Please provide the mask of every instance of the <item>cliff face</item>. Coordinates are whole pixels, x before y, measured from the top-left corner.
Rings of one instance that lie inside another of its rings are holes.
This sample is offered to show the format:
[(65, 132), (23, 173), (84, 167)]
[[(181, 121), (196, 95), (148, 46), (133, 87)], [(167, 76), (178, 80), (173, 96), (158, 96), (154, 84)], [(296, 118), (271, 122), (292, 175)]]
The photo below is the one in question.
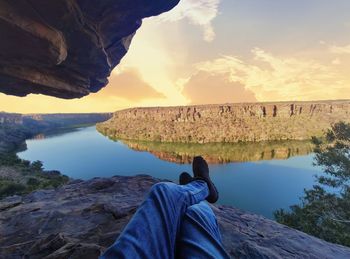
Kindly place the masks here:
[(39, 93), (64, 98), (73, 98), (80, 97), (99, 90), (108, 83), (107, 79), (111, 71), (120, 61), (127, 51), (133, 36), (141, 24), (142, 18), (156, 15), (171, 9), (177, 4), (179, 0), (139, 0), (135, 1), (123, 0), (64, 0), (60, 1), (30, 0), (13, 1), (9, 0), (1, 0), (0, 5), (0, 32), (1, 36), (0, 47), (0, 91), (7, 94), (22, 96), (32, 93)]
[(64, 127), (70, 127), (81, 124), (94, 124), (98, 122), (102, 122), (110, 118), (113, 115), (109, 113), (99, 114), (39, 114), (25, 115), (0, 112), (0, 154), (3, 152), (11, 152), (21, 147), (25, 147), (25, 140), (37, 134)]
[(341, 120), (350, 122), (350, 101), (340, 101), (296, 102), (237, 104), (213, 105), (155, 108), (134, 108), (116, 112), (110, 120), (97, 125), (98, 130), (104, 134), (117, 139), (125, 139), (170, 142), (178, 142), (199, 143), (222, 142), (257, 141), (280, 140), (304, 140), (316, 136), (320, 136), (331, 124)]
[(10, 152), (21, 147), (24, 143), (25, 139), (31, 135), (29, 130), (23, 125), (23, 118), (21, 114), (10, 113), (0, 112), (0, 156), (4, 152)]
[(10, 113), (0, 112), (0, 125), (11, 124), (21, 125), (23, 123), (22, 116), (21, 114)]
[[(146, 176), (126, 177), (116, 176), (108, 179), (97, 178), (87, 181), (81, 181), (77, 180), (55, 190), (41, 190), (22, 197), (18, 196), (6, 198), (0, 201), (0, 227), (1, 231), (0, 240), (0, 258), (87, 258), (95, 258), (109, 246), (113, 243), (138, 207), (151, 186), (159, 180)], [(350, 258), (350, 249), (345, 247), (329, 243), (292, 229), (265, 218), (230, 207), (224, 206), (213, 206), (221, 231), (224, 245), (228, 253), (234, 258)]]
[(55, 127), (63, 127), (72, 125), (87, 124), (94, 124), (100, 122), (104, 122), (112, 117), (112, 113), (91, 113), (77, 114), (71, 113), (73, 114), (39, 114), (23, 115), (25, 122), (33, 121), (39, 125), (43, 126), (47, 126), (52, 128)]

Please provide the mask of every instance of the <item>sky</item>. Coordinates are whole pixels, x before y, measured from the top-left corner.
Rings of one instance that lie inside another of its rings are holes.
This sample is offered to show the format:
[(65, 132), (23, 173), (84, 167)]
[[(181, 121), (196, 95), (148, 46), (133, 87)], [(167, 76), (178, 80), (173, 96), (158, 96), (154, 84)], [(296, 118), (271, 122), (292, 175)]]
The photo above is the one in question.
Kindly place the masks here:
[(129, 51), (118, 66), (113, 70), (107, 86), (99, 92), (80, 99), (66, 100), (40, 95), (30, 95), (23, 97), (6, 96), (0, 93), (0, 111), (27, 113), (73, 112), (110, 112), (131, 107), (250, 102), (310, 100), (341, 99), (350, 99), (350, 1), (346, 0), (183, 0), (172, 10), (159, 16), (144, 19), (142, 27), (138, 30), (131, 44)]

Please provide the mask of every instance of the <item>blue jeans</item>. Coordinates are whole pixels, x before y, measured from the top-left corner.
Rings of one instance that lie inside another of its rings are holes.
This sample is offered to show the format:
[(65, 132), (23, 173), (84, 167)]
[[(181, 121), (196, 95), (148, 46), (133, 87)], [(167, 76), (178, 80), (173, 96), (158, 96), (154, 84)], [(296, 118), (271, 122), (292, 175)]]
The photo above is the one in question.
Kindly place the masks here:
[(182, 258), (229, 258), (223, 247), (216, 219), (212, 210), (204, 200), (208, 196), (209, 192), (206, 182), (201, 180), (193, 181), (186, 185), (179, 185), (172, 183), (159, 183), (154, 185), (148, 195), (115, 243), (105, 251), (101, 258), (129, 258), (134, 259), (139, 258), (160, 259), (173, 258), (177, 257)]

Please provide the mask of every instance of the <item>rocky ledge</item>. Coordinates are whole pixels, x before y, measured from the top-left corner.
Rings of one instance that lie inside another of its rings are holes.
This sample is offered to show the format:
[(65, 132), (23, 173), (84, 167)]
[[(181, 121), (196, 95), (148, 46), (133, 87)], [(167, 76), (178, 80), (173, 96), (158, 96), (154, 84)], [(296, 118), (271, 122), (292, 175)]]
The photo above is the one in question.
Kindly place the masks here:
[[(55, 190), (41, 190), (22, 197), (18, 196), (9, 197), (0, 201), (0, 258), (95, 258), (114, 242), (141, 202), (144, 196), (152, 185), (159, 181), (149, 176), (141, 175), (133, 177), (125, 177), (117, 176), (110, 178), (96, 178), (86, 181), (76, 180)], [(350, 258), (350, 248), (329, 243), (292, 229), (265, 218), (230, 207), (224, 206), (212, 206), (217, 217), (221, 230), (225, 247), (232, 257), (245, 258)]]
[(123, 0), (65, 0), (57, 1), (35, 0), (0, 0), (0, 7), (0, 92), (20, 96), (24, 96), (30, 93), (39, 93), (64, 98), (73, 98), (85, 96), (92, 92), (96, 92), (106, 85), (111, 71), (120, 61), (127, 51), (134, 34), (141, 25), (142, 18), (160, 14), (173, 8), (180, 0), (139, 0), (135, 1)]

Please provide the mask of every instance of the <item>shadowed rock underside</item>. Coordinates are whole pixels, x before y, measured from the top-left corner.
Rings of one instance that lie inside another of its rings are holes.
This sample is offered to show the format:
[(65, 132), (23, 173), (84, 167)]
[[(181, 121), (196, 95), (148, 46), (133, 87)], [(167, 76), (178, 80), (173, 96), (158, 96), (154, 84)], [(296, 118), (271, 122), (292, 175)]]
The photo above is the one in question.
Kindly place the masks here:
[(173, 8), (180, 0), (138, 0), (134, 1), (124, 0), (62, 0), (58, 1), (36, 0), (1, 0), (0, 5), (0, 92), (13, 95), (24, 96), (31, 93), (49, 95), (64, 98), (75, 98), (85, 96), (92, 92), (97, 92), (108, 83), (108, 78), (112, 70), (126, 53), (136, 31), (141, 25), (142, 18), (160, 14)]

